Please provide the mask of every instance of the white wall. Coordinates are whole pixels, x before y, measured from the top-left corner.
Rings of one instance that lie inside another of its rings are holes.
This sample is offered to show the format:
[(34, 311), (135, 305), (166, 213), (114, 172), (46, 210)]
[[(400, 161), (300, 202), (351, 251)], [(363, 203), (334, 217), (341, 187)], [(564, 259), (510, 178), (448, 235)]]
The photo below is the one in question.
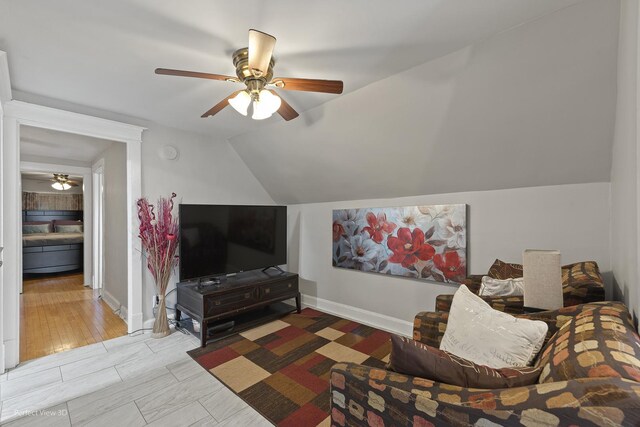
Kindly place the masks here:
[(620, 14), (620, 27), (618, 51), (617, 109), (614, 140), (612, 152), (611, 189), (612, 230), (611, 235), (611, 258), (614, 281), (614, 296), (625, 301), (637, 316), (640, 311), (640, 294), (638, 290), (638, 213), (639, 192), (638, 179), (638, 134), (637, 130), (638, 116), (638, 35), (639, 9), (638, 0), (622, 0)]
[(332, 267), (332, 235), (330, 230), (332, 222), (332, 210), (346, 208), (467, 203), (468, 207), (469, 274), (485, 274), (496, 258), (513, 262), (521, 262), (523, 250), (529, 248), (561, 250), (563, 264), (594, 259), (605, 274), (610, 271), (609, 232), (609, 183), (592, 183), (502, 190), (446, 194), (388, 199), (378, 199), (295, 205), (289, 206), (289, 269), (300, 273), (302, 293), (333, 302), (351, 306), (411, 322), (416, 312), (434, 309), (435, 297), (440, 294), (451, 294), (457, 289), (457, 285), (435, 283), (342, 269)]
[(104, 240), (104, 272), (103, 295), (106, 301), (115, 309), (120, 309), (127, 306), (128, 302), (127, 269), (127, 205), (126, 182), (126, 148), (124, 143), (113, 143), (99, 158), (104, 159), (104, 209), (105, 215), (103, 224)]

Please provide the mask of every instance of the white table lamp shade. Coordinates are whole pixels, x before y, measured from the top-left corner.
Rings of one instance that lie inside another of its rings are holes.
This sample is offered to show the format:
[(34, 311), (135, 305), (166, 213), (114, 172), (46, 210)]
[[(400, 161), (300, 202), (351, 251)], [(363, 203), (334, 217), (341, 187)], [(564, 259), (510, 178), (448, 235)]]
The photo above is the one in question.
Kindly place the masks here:
[(555, 310), (563, 307), (562, 277), (560, 252), (556, 250), (533, 250), (529, 249), (524, 251), (523, 256), (524, 303), (525, 307), (535, 308), (549, 310)]

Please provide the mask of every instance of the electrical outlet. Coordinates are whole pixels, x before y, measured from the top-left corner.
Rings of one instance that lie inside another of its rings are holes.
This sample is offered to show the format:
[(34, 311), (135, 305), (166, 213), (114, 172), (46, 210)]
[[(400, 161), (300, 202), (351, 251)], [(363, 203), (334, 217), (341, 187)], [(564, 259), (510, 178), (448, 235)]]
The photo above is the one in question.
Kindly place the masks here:
[(154, 295), (152, 298), (152, 307), (155, 308), (159, 303), (159, 299), (158, 295)]

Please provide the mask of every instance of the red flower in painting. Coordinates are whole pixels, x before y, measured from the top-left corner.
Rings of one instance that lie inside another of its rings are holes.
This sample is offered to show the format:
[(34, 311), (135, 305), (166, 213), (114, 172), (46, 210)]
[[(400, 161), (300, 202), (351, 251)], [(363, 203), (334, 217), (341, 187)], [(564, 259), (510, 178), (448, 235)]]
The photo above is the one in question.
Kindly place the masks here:
[(443, 274), (448, 280), (454, 280), (464, 275), (464, 268), (465, 266), (457, 251), (447, 251), (443, 254), (438, 254), (433, 257), (434, 264)]
[(377, 216), (371, 212), (367, 212), (366, 219), (368, 223), (368, 226), (363, 228), (364, 231), (368, 232), (374, 242), (379, 243), (383, 241), (384, 237), (383, 233), (389, 234), (393, 232), (396, 228), (396, 224), (387, 221), (386, 214), (384, 213), (379, 213)]
[(419, 260), (427, 261), (433, 258), (435, 250), (432, 246), (426, 243), (424, 233), (421, 229), (417, 228), (411, 232), (408, 227), (398, 228), (397, 237), (392, 236), (388, 237), (387, 246), (393, 251), (393, 255), (387, 261), (394, 263), (400, 263), (403, 267), (408, 268), (414, 264)]
[(342, 224), (337, 221), (335, 221), (334, 220), (332, 229), (333, 233), (333, 241), (336, 242), (340, 239), (343, 234), (345, 234), (345, 230)]

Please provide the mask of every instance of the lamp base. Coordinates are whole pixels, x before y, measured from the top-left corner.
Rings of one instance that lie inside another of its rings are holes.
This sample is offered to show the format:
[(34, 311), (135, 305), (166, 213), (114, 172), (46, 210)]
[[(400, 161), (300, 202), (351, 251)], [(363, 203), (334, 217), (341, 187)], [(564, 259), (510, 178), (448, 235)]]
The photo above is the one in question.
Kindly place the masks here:
[(526, 314), (530, 314), (542, 312), (547, 311), (546, 309), (530, 307), (524, 306), (523, 309), (523, 313)]

